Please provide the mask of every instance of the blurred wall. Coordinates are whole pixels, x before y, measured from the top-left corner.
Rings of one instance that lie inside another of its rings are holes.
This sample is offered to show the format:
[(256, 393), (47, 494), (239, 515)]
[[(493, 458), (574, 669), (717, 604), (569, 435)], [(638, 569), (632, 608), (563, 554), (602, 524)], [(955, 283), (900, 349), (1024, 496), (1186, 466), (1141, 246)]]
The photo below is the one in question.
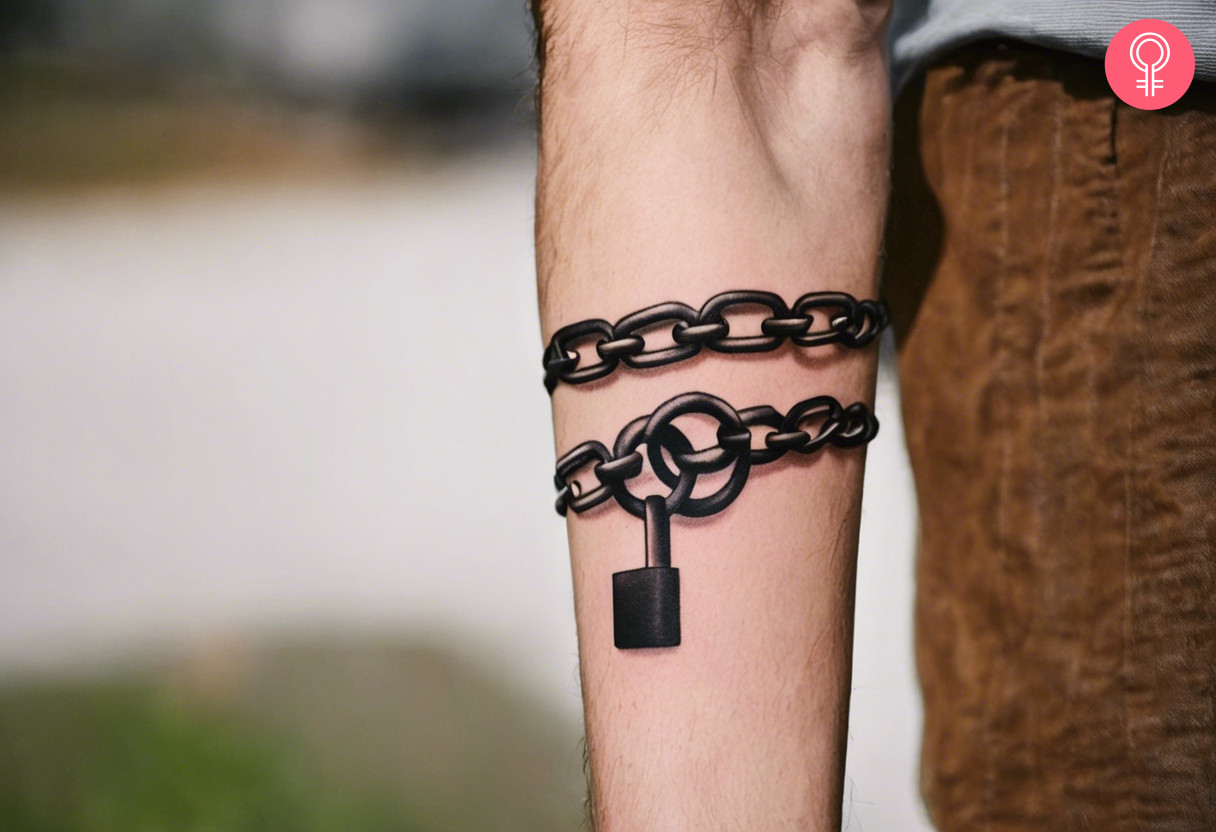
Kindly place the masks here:
[[(423, 829), (457, 829), (444, 818), (477, 798), (468, 783), (493, 780), (487, 793), (537, 797), (506, 820), (465, 813), (475, 828), (538, 830), (577, 807), (582, 762), (577, 657), (565, 527), (551, 512), (552, 435), (540, 374), (532, 247), (533, 141), (518, 125), (530, 83), (528, 23), (521, 1), (140, 0), (23, 0), (0, 15), (0, 411), (0, 756), (24, 775), (0, 771), (0, 805), (42, 811), (30, 795), (98, 789), (128, 796), (128, 817), (107, 827), (60, 822), (31, 827), (108, 832), (145, 823), (141, 778), (57, 780), (81, 769), (74, 748), (108, 761), (133, 749), (113, 736), (135, 736), (147, 768), (196, 771), (197, 779), (160, 784), (173, 801), (225, 776), (253, 818), (269, 797), (291, 805), (300, 794), (295, 765), (255, 740), (262, 728), (282, 729), (308, 748), (318, 769), (333, 756), (374, 770), (386, 754), (414, 791), (443, 797), (404, 807)], [(920, 713), (912, 660), (911, 613), (915, 512), (893, 377), (884, 371), (878, 390), (884, 430), (870, 450), (861, 542), (846, 828), (926, 830), (915, 786)], [(477, 123), (474, 144), (416, 140), (451, 115)], [(252, 753), (269, 786), (261, 797), (239, 789)], [(527, 745), (530, 765), (502, 774), (508, 749)], [(241, 707), (213, 732), (208, 709), (217, 702)], [(384, 109), (409, 113), (408, 125), (364, 117)], [(216, 758), (213, 735), (236, 744)], [(208, 806), (237, 797), (207, 791)], [(329, 788), (362, 790), (339, 778)]]

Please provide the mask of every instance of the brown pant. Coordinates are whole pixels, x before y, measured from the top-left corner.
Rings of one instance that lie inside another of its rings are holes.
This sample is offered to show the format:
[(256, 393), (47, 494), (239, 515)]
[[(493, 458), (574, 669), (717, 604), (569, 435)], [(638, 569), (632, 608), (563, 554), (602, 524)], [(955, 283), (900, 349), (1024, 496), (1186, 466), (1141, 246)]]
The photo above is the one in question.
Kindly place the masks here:
[(886, 286), (897, 329), (904, 415), (921, 508), (917, 655), (926, 703), (922, 790), (941, 832), (1028, 830), (1216, 830), (1216, 112), (1214, 87), (1197, 85), (1181, 102), (1156, 113), (1119, 104), (1106, 85), (1101, 62), (1020, 46), (983, 44), (940, 63), (901, 97), (897, 110), (895, 179)]

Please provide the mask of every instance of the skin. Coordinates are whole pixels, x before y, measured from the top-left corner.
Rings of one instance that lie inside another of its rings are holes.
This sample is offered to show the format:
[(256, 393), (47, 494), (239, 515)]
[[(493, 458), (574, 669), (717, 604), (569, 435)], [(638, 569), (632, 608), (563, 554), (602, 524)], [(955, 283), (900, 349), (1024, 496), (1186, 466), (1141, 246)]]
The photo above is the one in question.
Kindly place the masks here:
[[(537, 229), (538, 283), (544, 339), (563, 324), (595, 316), (613, 320), (651, 303), (676, 299), (697, 307), (717, 291), (767, 289), (791, 302), (804, 292), (835, 290), (875, 298), (888, 181), (889, 87), (883, 44), (886, 4), (815, 0), (777, 4), (687, 0), (547, 0), (538, 11), (543, 39)], [(683, 643), (674, 649), (618, 650), (613, 645), (611, 574), (643, 565), (643, 524), (614, 503), (568, 518), (589, 760), (591, 821), (600, 832), (651, 830), (839, 830), (850, 670), (854, 573), (864, 448), (788, 457), (753, 473), (738, 500), (713, 518), (672, 520), (672, 564), (681, 569)], [(741, 357), (710, 353), (659, 370), (618, 370), (606, 379), (579, 387), (559, 386), (552, 397), (557, 452), (592, 438), (610, 445), (622, 426), (676, 394), (700, 389), (741, 408), (765, 403), (782, 410), (816, 393), (872, 404), (877, 351), (785, 346), (775, 352)], [(694, 420), (679, 423), (701, 447), (712, 443), (711, 428)], [(737, 315), (731, 322), (735, 334), (756, 333), (758, 316)], [(667, 493), (651, 479), (634, 493)]]

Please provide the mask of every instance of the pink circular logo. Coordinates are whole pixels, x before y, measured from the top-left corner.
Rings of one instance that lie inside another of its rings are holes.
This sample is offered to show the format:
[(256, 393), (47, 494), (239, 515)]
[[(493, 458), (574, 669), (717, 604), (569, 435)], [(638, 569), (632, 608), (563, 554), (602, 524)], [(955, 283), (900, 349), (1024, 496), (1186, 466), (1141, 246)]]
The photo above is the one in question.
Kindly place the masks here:
[(1105, 56), (1105, 68), (1109, 84), (1116, 95), (1130, 106), (1146, 110), (1160, 109), (1177, 101), (1188, 89), (1194, 77), (1195, 59), (1191, 45), (1183, 33), (1173, 25), (1158, 19), (1142, 19), (1129, 24), (1120, 30), (1110, 43)]

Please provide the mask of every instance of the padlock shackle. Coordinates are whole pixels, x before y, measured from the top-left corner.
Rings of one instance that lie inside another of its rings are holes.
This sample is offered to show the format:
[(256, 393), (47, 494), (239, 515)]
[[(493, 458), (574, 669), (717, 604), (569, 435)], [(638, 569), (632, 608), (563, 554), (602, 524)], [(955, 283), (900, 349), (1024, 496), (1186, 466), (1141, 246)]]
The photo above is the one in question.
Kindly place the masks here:
[(644, 525), (646, 541), (646, 567), (671, 567), (670, 528), (670, 517), (664, 498), (653, 495), (645, 498), (645, 508)]

